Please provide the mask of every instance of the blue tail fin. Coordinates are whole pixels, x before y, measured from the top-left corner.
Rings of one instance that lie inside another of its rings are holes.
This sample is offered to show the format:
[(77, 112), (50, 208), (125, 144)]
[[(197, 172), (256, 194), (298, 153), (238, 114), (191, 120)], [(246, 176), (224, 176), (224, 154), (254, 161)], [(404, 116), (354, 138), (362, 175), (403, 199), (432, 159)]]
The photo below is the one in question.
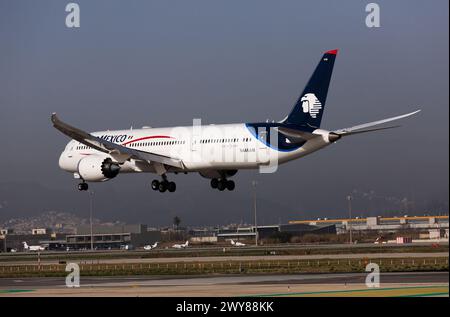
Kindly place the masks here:
[(326, 51), (319, 63), (291, 112), (283, 122), (283, 123), (307, 126), (314, 128), (319, 128), (325, 106), (327, 94), (332, 73), (335, 60), (337, 54), (337, 50)]

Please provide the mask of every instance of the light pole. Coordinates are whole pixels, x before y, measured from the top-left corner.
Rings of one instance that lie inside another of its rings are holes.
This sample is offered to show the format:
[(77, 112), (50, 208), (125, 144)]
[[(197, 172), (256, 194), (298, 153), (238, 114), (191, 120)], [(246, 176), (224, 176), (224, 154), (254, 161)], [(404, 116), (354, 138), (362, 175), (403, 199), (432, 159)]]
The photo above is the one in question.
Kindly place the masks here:
[(353, 196), (349, 195), (347, 197), (348, 202), (349, 218), (348, 225), (349, 223), (349, 236), (350, 246), (353, 242), (352, 241), (352, 197)]
[(254, 219), (255, 237), (255, 245), (258, 246), (258, 238), (257, 221), (257, 211), (256, 194), (256, 189), (257, 181), (255, 180), (253, 180), (252, 183), (254, 190), (254, 196), (253, 194), (254, 202)]
[(93, 232), (93, 203), (94, 193), (93, 191), (89, 191), (90, 201), (90, 235), (91, 251), (95, 250), (94, 249)]
[(7, 251), (6, 237), (6, 233), (1, 236), (0, 237), (1, 238), (3, 239), (3, 246), (5, 254)]

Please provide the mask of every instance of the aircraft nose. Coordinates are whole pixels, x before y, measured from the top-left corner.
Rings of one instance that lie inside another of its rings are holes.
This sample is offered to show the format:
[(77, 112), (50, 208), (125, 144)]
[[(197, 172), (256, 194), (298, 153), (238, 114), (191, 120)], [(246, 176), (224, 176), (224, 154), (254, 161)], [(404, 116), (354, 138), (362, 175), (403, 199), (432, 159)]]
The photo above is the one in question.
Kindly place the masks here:
[(61, 169), (68, 172), (77, 172), (78, 164), (79, 159), (75, 156), (73, 154), (70, 150), (64, 150), (61, 154), (59, 158), (58, 164)]
[(64, 170), (65, 168), (64, 169), (65, 164), (64, 159), (64, 152), (62, 152), (59, 158), (59, 159), (58, 163), (60, 168)]

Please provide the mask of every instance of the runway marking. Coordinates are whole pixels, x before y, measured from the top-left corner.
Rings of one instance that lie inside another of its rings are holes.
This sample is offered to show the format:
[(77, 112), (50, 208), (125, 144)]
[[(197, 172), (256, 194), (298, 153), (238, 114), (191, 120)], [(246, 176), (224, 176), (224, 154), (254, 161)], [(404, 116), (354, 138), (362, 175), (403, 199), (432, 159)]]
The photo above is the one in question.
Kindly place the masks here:
[(0, 294), (18, 293), (31, 292), (36, 291), (34, 290), (0, 290)]
[(431, 293), (419, 294), (409, 295), (397, 296), (400, 297), (425, 297), (436, 296), (449, 295), (449, 292), (440, 292), (442, 293), (437, 292), (435, 293)]
[[(267, 294), (249, 295), (249, 297), (255, 296), (256, 297), (267, 297), (290, 296), (328, 296), (332, 297), (341, 296), (374, 296), (397, 297), (410, 297), (433, 296), (449, 295), (449, 290), (448, 285), (440, 285), (438, 286), (412, 286), (402, 287), (380, 288), (373, 288), (349, 290), (324, 291), (308, 292), (277, 293), (273, 294)], [(432, 292), (422, 293), (414, 293), (424, 290), (422, 289), (427, 289)]]

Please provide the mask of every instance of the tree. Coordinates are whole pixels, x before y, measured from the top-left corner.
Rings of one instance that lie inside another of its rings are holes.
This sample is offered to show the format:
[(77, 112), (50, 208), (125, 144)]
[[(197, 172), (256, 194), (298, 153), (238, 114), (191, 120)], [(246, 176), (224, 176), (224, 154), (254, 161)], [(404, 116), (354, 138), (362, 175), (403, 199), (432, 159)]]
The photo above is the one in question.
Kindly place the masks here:
[(178, 230), (178, 228), (181, 222), (181, 219), (177, 216), (175, 216), (173, 220), (173, 223), (176, 229)]

